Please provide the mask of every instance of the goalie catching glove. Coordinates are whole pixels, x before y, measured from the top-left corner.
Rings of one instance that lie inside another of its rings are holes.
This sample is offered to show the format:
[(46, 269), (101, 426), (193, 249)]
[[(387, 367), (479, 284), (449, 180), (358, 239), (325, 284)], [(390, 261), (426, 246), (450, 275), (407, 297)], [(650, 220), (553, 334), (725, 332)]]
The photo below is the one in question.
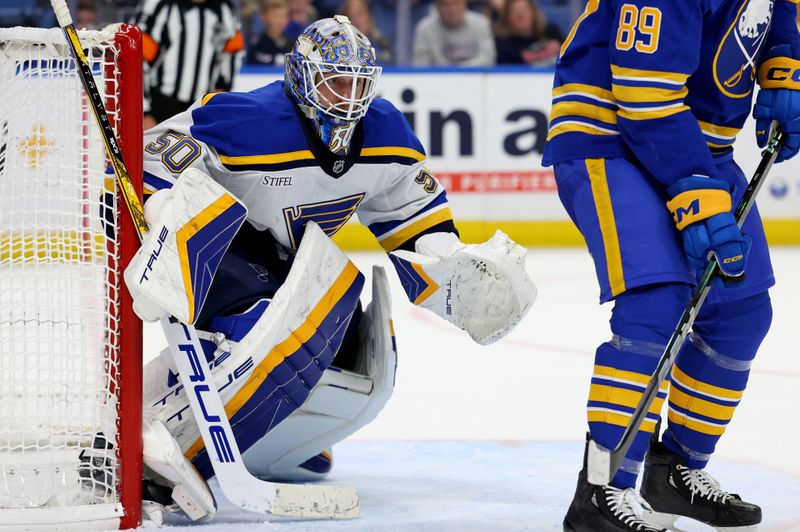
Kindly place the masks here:
[(489, 241), (479, 244), (463, 244), (454, 233), (434, 233), (422, 236), (416, 241), (416, 252), (401, 250), (390, 252), (390, 258), (395, 266), (407, 295), (412, 302), (430, 310), (464, 330), (479, 344), (486, 345), (497, 341), (513, 329), (527, 313), (536, 297), (536, 288), (528, 276), (524, 266), (527, 250), (517, 244), (499, 229)]

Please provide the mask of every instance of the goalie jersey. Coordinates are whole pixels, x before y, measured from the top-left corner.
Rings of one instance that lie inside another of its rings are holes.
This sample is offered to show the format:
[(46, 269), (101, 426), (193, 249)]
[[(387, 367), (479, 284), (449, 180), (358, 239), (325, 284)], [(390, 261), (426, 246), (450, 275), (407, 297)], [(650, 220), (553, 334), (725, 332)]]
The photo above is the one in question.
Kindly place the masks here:
[(796, 60), (800, 54), (800, 40), (795, 22), (797, 0), (590, 0), (563, 44), (555, 75), (549, 134), (542, 163), (548, 165), (574, 159), (626, 157), (637, 159), (659, 181), (667, 185), (689, 175), (716, 176), (713, 154), (728, 152), (750, 112), (756, 76), (766, 52), (780, 45), (787, 45)]
[(145, 197), (161, 189), (170, 187), (186, 168), (195, 167), (208, 174), (243, 202), (248, 208), (248, 220), (257, 230), (269, 230), (277, 241), (294, 249), (298, 248), (306, 222), (313, 220), (331, 237), (355, 214), (378, 239), (385, 250), (412, 249), (418, 236), (433, 232), (457, 232), (443, 187), (424, 167), (425, 151), (403, 116), (388, 100), (375, 99), (353, 133), (351, 148), (346, 156), (333, 155), (317, 137), (309, 121), (284, 93), (284, 83), (279, 81), (247, 93), (213, 93), (205, 96), (188, 110), (145, 132)]

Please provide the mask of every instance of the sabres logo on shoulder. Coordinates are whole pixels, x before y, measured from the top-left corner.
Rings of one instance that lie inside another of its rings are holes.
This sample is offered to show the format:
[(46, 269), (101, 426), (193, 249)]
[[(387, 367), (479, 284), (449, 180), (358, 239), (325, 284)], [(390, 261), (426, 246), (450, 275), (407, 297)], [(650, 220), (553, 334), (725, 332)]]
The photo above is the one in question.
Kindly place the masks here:
[(742, 98), (751, 94), (755, 81), (758, 57), (768, 32), (773, 10), (773, 0), (744, 0), (740, 8), (718, 47), (714, 64), (714, 79), (717, 86), (722, 93), (731, 98)]

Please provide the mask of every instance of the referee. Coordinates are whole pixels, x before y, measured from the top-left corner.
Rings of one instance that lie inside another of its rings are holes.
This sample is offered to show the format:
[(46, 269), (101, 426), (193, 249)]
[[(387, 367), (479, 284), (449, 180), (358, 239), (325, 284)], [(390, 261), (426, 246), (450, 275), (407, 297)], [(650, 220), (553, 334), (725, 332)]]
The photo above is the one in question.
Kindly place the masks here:
[(232, 0), (144, 0), (136, 17), (136, 23), (142, 31), (145, 79), (144, 110), (144, 129), (148, 129), (160, 122), (187, 109), (192, 103), (208, 92), (231, 91), (234, 75), (239, 69), (244, 43), (236, 8)]

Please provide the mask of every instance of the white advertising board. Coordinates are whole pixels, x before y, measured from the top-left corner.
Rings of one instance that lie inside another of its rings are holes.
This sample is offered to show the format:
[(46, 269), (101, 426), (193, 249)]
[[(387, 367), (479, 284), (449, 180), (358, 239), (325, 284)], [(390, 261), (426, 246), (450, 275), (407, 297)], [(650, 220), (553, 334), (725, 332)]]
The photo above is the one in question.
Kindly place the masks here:
[[(407, 117), (426, 149), (429, 157), (428, 167), (445, 185), (457, 220), (475, 222), (507, 222), (568, 221), (568, 216), (559, 202), (551, 169), (541, 167), (541, 156), (547, 132), (552, 77), (551, 73), (501, 70), (497, 71), (421, 70), (386, 71), (381, 80), (379, 94), (393, 102)], [(759, 198), (759, 209), (765, 219), (800, 221), (800, 159), (774, 166), (767, 183)], [(736, 159), (749, 177), (757, 166), (760, 154), (755, 142), (754, 124), (751, 118), (745, 126), (735, 145)], [(271, 74), (242, 74), (237, 81), (237, 90), (250, 90), (282, 77)]]

